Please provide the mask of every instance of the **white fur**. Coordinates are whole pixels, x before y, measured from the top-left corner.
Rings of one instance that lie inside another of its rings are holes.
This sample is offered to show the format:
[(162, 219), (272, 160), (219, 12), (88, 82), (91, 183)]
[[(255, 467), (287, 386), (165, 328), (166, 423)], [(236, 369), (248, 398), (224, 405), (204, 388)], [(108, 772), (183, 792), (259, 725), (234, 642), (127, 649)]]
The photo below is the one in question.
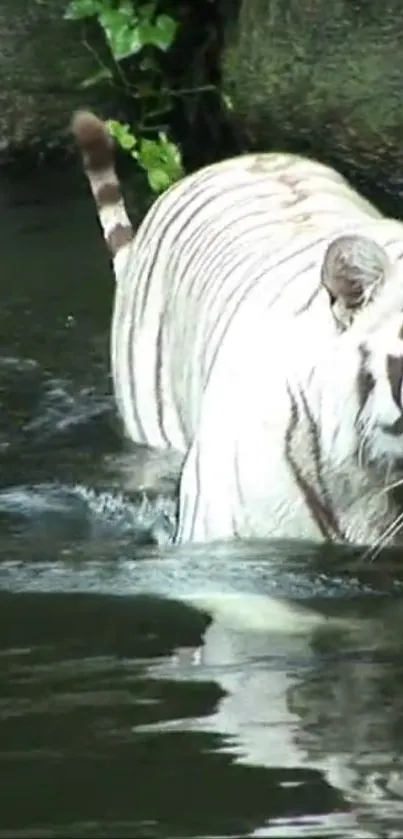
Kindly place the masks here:
[[(285, 442), (294, 408), (300, 417), (292, 441), (293, 456), (307, 483), (333, 508), (343, 540), (376, 543), (398, 514), (384, 485), (397, 474), (398, 460), (403, 457), (403, 438), (384, 431), (402, 415), (393, 400), (386, 372), (387, 354), (402, 357), (403, 299), (403, 224), (386, 219), (332, 170), (302, 158), (273, 154), (227, 161), (191, 176), (158, 199), (138, 231), (136, 240), (115, 259), (117, 285), (112, 334), (112, 363), (117, 401), (128, 435), (133, 441), (180, 451), (183, 457), (177, 542), (249, 537), (325, 538), (286, 457)], [(360, 234), (384, 249), (387, 275), (343, 334), (333, 316), (327, 291), (320, 284), (320, 273), (328, 244), (343, 234)], [(364, 350), (375, 385), (360, 415), (357, 378)], [(319, 487), (312, 424), (319, 439), (321, 475)], [(180, 209), (191, 199), (188, 223)], [(156, 352), (159, 330), (161, 340), (160, 355)], [(103, 221), (109, 231), (111, 219)]]

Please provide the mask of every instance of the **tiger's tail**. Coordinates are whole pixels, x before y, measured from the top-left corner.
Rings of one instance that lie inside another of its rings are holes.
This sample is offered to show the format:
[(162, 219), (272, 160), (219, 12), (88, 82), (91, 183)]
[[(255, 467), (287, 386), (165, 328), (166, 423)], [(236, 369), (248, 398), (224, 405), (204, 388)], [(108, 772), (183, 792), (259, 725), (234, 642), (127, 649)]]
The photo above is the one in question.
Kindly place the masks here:
[(104, 122), (92, 113), (84, 110), (79, 110), (73, 116), (71, 127), (73, 135), (80, 150), (85, 170), (97, 208), (99, 220), (102, 227), (105, 239), (113, 260), (124, 247), (132, 242), (134, 235), (134, 231), (126, 210), (119, 180), (116, 173), (114, 155), (114, 143)]

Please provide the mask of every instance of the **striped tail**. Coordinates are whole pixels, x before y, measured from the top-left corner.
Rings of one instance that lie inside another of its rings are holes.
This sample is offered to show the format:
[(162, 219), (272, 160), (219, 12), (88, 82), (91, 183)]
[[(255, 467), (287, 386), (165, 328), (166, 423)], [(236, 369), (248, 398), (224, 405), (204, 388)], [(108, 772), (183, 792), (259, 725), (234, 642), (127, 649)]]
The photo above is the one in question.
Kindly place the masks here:
[(129, 244), (133, 240), (134, 234), (132, 225), (126, 211), (119, 181), (115, 170), (114, 151), (114, 144), (105, 123), (89, 111), (78, 111), (73, 115), (71, 129), (81, 153), (84, 167), (96, 204), (99, 218), (107, 245), (114, 260), (122, 248)]

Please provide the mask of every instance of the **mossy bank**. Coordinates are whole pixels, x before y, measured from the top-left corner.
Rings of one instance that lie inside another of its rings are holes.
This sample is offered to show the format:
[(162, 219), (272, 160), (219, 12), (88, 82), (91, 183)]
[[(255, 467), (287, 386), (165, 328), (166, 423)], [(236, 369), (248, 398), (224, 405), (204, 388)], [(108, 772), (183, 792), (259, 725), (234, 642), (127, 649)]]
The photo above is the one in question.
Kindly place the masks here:
[(368, 189), (400, 196), (403, 189), (403, 53), (402, 48), (403, 20), (400, 0), (388, 0), (380, 4), (375, 0), (334, 0), (333, 4), (321, 0), (242, 0), (237, 23), (230, 33), (222, 59), (222, 87), (232, 102), (234, 119), (244, 148), (262, 149), (285, 148), (309, 154), (336, 166)]

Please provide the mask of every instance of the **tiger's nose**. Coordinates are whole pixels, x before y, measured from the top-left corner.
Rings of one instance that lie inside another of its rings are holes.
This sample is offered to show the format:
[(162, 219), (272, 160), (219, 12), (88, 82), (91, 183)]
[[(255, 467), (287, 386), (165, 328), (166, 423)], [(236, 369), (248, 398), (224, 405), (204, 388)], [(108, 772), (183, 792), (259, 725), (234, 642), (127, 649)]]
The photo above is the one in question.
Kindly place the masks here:
[(403, 357), (399, 356), (387, 355), (387, 375), (391, 389), (392, 397), (399, 410), (403, 410), (402, 399), (403, 368)]

